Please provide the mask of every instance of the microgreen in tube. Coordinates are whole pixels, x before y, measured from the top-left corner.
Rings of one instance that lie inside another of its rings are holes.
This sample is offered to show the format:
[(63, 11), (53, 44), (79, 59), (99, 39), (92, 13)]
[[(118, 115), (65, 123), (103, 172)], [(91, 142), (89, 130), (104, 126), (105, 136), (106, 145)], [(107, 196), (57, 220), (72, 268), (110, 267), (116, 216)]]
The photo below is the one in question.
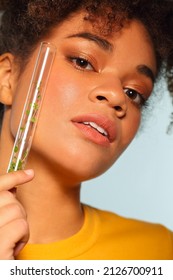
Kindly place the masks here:
[(46, 42), (42, 42), (39, 51), (35, 65), (28, 92), (23, 111), (19, 125), (14, 144), (8, 167), (6, 172), (10, 172), (24, 169), (27, 161), (36, 127), (46, 88), (51, 69), (56, 52), (56, 47), (51, 44)]

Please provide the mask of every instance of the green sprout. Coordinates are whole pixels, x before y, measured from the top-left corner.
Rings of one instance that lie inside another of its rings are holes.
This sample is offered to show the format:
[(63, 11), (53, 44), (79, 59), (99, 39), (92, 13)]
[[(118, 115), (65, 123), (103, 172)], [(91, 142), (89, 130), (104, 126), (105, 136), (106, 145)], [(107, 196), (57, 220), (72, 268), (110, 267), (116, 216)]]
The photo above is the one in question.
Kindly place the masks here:
[(30, 114), (30, 110), (27, 110), (26, 113), (28, 116)]
[(33, 123), (37, 122), (36, 121), (36, 117), (32, 117), (30, 121)]
[(25, 127), (20, 127), (20, 130), (23, 132), (25, 129)]
[(19, 149), (17, 145), (16, 145), (14, 149), (14, 152), (17, 153)]
[(38, 110), (39, 106), (37, 103), (34, 103), (33, 106), (34, 110)]

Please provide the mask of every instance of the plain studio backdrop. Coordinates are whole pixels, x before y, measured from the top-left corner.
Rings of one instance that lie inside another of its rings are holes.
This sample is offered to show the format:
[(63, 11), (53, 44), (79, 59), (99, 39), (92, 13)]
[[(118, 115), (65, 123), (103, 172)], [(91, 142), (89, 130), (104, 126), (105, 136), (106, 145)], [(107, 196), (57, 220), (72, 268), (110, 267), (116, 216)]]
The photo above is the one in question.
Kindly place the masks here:
[(170, 121), (170, 115), (173, 108), (169, 94), (163, 81), (162, 84), (162, 95), (158, 97), (152, 97), (151, 104), (144, 112), (144, 118), (141, 129), (135, 139), (115, 164), (103, 175), (93, 180), (84, 182), (81, 193), (81, 200), (85, 203), (103, 209), (112, 211), (122, 216), (129, 217), (162, 224), (173, 230), (173, 129), (170, 135), (166, 133), (167, 128)]

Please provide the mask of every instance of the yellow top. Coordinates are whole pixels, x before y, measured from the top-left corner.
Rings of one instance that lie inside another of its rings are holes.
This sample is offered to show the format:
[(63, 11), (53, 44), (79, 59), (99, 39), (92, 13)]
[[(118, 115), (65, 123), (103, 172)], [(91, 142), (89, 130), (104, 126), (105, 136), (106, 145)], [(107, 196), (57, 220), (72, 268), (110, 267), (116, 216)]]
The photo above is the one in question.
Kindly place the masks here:
[(84, 208), (85, 218), (84, 225), (78, 233), (68, 239), (48, 244), (27, 244), (18, 257), (18, 259), (31, 260), (113, 260), (117, 259), (122, 260), (173, 260), (173, 233), (161, 225), (155, 224), (124, 218), (109, 212), (96, 209), (85, 205)]

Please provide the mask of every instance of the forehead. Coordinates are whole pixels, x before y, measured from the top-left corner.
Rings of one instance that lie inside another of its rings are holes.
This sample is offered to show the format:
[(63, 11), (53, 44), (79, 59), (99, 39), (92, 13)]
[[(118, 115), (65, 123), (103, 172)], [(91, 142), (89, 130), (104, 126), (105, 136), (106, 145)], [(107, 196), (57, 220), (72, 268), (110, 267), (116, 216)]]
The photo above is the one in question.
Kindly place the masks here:
[[(146, 41), (153, 46), (151, 38), (148, 31), (147, 30), (143, 24), (143, 23), (138, 20), (125, 20), (122, 22), (111, 22), (111, 23), (105, 20), (105, 17), (98, 16), (91, 20), (90, 19), (85, 11), (80, 11), (71, 15), (68, 19), (64, 20), (61, 24), (55, 27), (54, 30), (56, 32), (63, 33), (63, 32), (67, 34), (72, 32), (77, 33), (83, 31), (89, 31), (102, 37), (102, 38), (106, 38), (110, 40), (114, 40), (120, 36), (123, 32), (123, 30), (129, 30), (129, 35), (133, 36), (133, 34), (130, 35), (130, 33), (132, 29), (136, 29), (136, 31), (140, 37), (140, 41), (142, 39)], [(132, 25), (136, 26), (134, 27), (136, 28), (132, 28)]]
[(75, 39), (75, 38), (80, 39), (80, 38), (88, 40), (90, 43), (93, 42), (99, 47), (106, 51), (110, 51), (112, 50), (118, 52), (118, 44), (124, 52), (124, 53), (128, 52), (128, 57), (131, 51), (136, 52), (135, 59), (140, 61), (141, 55), (145, 54), (147, 64), (148, 62), (152, 67), (155, 73), (156, 71), (156, 59), (154, 47), (150, 36), (146, 28), (141, 22), (137, 20), (133, 20), (124, 22), (124, 26), (122, 28), (112, 27), (108, 30), (108, 26), (105, 26), (105, 21), (102, 22), (102, 18), (100, 17), (93, 21), (88, 20), (86, 12), (81, 11), (81, 12), (76, 13), (67, 20), (66, 20), (54, 29), (53, 36), (61, 41), (61, 40), (70, 39), (70, 38)]

